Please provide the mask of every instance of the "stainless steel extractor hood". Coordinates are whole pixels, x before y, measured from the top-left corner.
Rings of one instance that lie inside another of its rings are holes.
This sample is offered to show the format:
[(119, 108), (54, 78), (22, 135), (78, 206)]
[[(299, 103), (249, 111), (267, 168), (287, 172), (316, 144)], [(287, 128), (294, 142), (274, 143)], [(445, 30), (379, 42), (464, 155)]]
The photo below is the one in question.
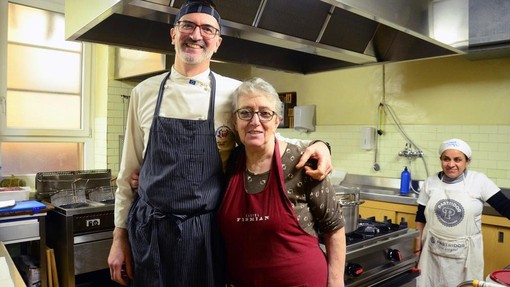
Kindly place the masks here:
[(510, 57), (510, 1), (506, 0), (469, 0), (469, 47), (467, 51), (466, 57), (473, 60), (501, 58)]
[[(432, 30), (441, 21), (435, 21), (440, 13), (432, 14), (435, 1), (421, 0), (254, 0), (215, 0), (215, 4), (223, 19), (222, 31), (223, 43), (214, 59), (220, 61), (253, 65), (280, 70), (305, 74), (376, 63), (402, 61), (463, 54), (463, 41), (450, 42), (436, 39)], [(169, 32), (177, 12), (184, 0), (95, 0), (84, 5), (82, 0), (66, 0), (66, 37), (70, 39), (173, 55), (173, 47), (170, 42)], [(467, 29), (461, 38), (467, 41)], [(78, 23), (67, 23), (76, 19)]]

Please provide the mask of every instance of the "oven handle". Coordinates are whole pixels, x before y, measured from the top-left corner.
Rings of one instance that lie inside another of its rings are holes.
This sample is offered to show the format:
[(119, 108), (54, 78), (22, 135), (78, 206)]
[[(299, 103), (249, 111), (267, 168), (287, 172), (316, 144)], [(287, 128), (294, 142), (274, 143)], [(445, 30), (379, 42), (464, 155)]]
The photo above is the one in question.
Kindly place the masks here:
[(74, 236), (74, 244), (78, 244), (83, 243), (95, 241), (108, 239), (112, 239), (113, 237), (112, 230), (108, 230), (110, 231), (99, 232), (82, 235), (80, 235)]
[[(404, 261), (399, 262), (393, 266), (389, 266), (385, 265), (378, 268), (374, 270), (365, 271), (362, 276), (356, 279), (352, 283), (348, 283), (345, 285), (346, 287), (369, 286), (379, 285), (383, 281), (385, 281), (412, 270), (416, 263), (416, 258), (411, 258)], [(418, 272), (416, 276), (420, 275)], [(383, 286), (388, 286), (387, 284)]]

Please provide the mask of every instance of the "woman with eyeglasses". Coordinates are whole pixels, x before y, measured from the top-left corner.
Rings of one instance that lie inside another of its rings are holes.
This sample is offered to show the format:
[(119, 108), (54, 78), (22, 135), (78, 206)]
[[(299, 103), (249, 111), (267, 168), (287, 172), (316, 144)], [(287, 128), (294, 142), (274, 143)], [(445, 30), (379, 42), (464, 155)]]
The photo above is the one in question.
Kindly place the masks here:
[[(241, 144), (234, 152), (229, 161), (228, 172), (229, 180), (227, 189), (219, 211), (219, 219), (220, 229), (224, 238), (227, 252), (227, 280), (231, 287), (272, 286), (318, 286), (339, 287), (344, 286), (344, 271), (346, 248), (344, 222), (341, 208), (335, 199), (335, 192), (328, 179), (317, 182), (295, 167), (303, 151), (300, 147), (277, 139), (276, 130), (282, 118), (282, 105), (277, 93), (270, 84), (259, 78), (254, 78), (244, 82), (235, 90), (233, 100), (233, 125)], [(319, 235), (323, 236), (326, 252), (326, 256), (319, 246)]]

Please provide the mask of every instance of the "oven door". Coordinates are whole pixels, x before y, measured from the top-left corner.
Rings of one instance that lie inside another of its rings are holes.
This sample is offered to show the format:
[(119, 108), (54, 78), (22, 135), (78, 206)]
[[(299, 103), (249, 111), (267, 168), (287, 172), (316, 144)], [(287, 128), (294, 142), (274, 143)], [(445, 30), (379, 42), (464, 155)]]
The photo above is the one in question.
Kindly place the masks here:
[(83, 235), (74, 236), (74, 270), (76, 275), (108, 268), (108, 261), (107, 263), (108, 256), (112, 243), (112, 231), (107, 231), (101, 232)]

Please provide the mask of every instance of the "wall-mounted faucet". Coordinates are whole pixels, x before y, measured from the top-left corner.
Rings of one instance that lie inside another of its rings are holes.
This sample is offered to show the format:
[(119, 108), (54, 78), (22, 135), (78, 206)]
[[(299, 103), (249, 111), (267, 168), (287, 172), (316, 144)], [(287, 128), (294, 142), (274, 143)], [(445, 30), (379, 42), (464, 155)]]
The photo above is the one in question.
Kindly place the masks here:
[(413, 159), (419, 157), (423, 157), (423, 152), (420, 150), (413, 150), (411, 145), (410, 143), (406, 143), (406, 146), (404, 150), (400, 151), (398, 155), (404, 157), (411, 159)]

